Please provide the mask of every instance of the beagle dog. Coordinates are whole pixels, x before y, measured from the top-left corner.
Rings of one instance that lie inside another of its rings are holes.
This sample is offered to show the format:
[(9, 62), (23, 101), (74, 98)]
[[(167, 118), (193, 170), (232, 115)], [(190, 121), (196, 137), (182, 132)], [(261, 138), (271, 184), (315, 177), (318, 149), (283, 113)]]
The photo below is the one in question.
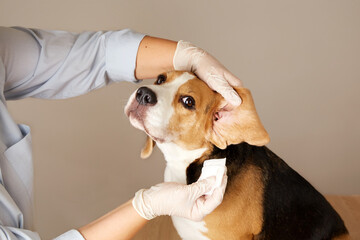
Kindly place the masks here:
[(216, 240), (250, 239), (267, 240), (348, 239), (348, 232), (340, 216), (317, 190), (281, 159), (265, 146), (269, 141), (269, 137), (258, 117), (250, 91), (244, 87), (236, 89), (242, 100), (241, 106), (235, 108), (228, 105), (221, 95), (212, 90), (192, 73), (175, 71), (159, 75), (154, 85), (141, 87), (132, 94), (125, 108), (125, 112), (133, 126), (145, 132), (149, 136), (141, 154), (142, 159), (148, 157), (156, 143), (166, 158), (165, 181), (191, 184), (199, 178), (203, 163), (206, 159), (226, 158), (228, 182), (223, 202), (199, 223), (182, 218), (172, 217), (174, 225), (182, 239), (195, 240), (209, 239)]

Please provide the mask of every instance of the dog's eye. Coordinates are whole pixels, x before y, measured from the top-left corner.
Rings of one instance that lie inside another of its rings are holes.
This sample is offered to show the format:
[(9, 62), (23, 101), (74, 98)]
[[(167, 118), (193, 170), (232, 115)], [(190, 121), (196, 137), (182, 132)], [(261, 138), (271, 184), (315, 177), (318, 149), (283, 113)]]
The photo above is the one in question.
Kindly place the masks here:
[(159, 85), (165, 82), (166, 80), (166, 76), (161, 74), (161, 75), (158, 76), (156, 81), (155, 84), (158, 85)]
[(180, 99), (184, 107), (191, 110), (194, 109), (195, 109), (195, 100), (190, 96), (182, 96)]

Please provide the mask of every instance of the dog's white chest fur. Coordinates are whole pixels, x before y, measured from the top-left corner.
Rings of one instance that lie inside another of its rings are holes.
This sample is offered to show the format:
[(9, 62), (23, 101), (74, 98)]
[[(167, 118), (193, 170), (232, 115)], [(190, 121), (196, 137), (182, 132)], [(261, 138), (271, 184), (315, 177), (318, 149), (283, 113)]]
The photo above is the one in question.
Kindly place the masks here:
[[(194, 160), (200, 157), (206, 150), (205, 148), (193, 150), (187, 150), (182, 148), (175, 144), (171, 143), (160, 144), (158, 142), (158, 146), (164, 154), (166, 162), (167, 162), (164, 177), (165, 182), (176, 182), (186, 184), (186, 170), (190, 163)], [(184, 218), (176, 217), (172, 217), (173, 223), (181, 238), (185, 240), (210, 240), (202, 234), (208, 232), (204, 221), (198, 222), (192, 221)]]

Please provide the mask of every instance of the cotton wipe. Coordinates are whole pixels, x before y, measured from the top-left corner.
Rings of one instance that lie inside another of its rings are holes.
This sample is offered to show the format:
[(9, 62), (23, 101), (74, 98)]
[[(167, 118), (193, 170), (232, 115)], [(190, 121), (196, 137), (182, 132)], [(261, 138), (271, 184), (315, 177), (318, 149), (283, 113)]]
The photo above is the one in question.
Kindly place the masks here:
[(204, 161), (202, 171), (198, 181), (209, 177), (215, 176), (216, 180), (215, 184), (209, 192), (205, 193), (205, 195), (211, 195), (213, 192), (215, 188), (220, 187), (223, 179), (224, 174), (226, 170), (226, 158), (221, 158), (223, 159), (211, 159)]

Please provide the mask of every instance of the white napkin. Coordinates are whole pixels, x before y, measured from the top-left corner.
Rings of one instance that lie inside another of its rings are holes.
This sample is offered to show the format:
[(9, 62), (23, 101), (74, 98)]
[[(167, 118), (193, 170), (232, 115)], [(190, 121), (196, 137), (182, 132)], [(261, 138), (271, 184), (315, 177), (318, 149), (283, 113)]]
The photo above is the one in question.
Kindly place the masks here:
[(205, 195), (211, 195), (213, 192), (215, 188), (220, 187), (223, 179), (224, 174), (226, 170), (226, 158), (221, 158), (223, 159), (211, 159), (204, 161), (202, 171), (198, 181), (209, 177), (214, 176), (216, 177), (216, 181), (215, 184), (209, 192), (205, 193)]

